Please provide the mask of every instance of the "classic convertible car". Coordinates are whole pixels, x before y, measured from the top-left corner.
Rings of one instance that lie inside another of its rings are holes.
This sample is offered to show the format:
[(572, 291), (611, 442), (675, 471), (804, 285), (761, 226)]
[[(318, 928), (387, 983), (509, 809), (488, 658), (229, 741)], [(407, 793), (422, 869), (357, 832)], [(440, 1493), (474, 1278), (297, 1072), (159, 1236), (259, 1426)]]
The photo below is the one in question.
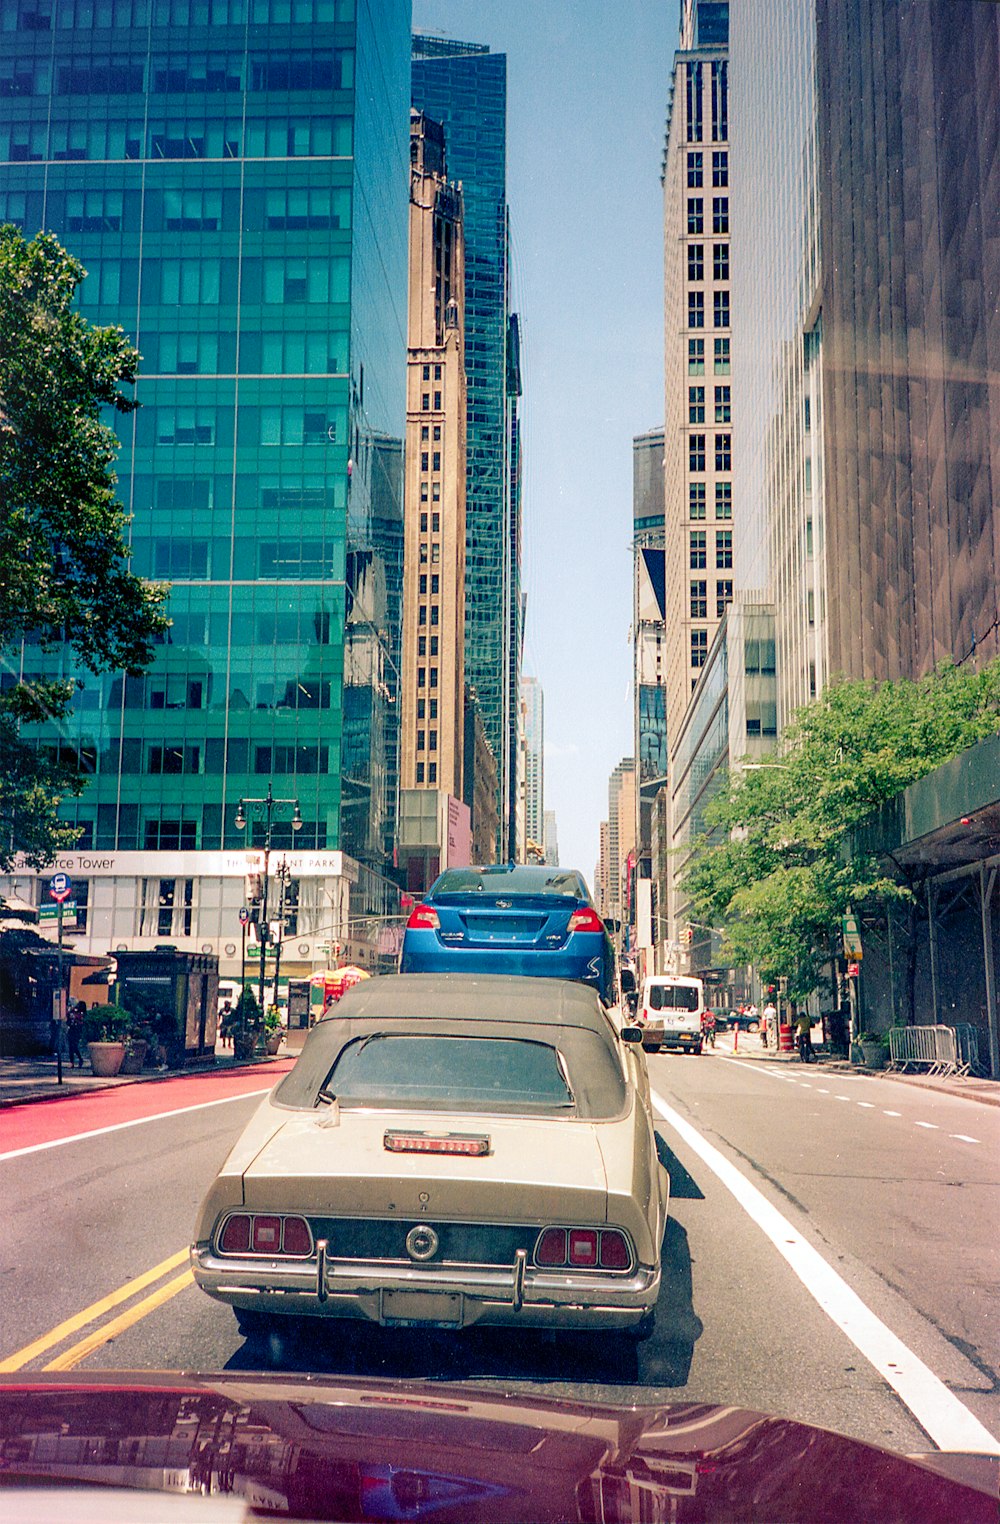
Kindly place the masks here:
[(352, 989), (310, 1033), (295, 1066), (262, 1103), (224, 1164), (201, 1209), (191, 1254), (195, 1280), (209, 1295), (233, 1307), (243, 1333), (259, 1330), (274, 1314), (364, 1319), (384, 1325), (460, 1328), (479, 1323), (583, 1330), (622, 1329), (641, 1339), (651, 1332), (660, 1282), (660, 1248), (668, 1211), (669, 1183), (657, 1153), (640, 1031), (617, 1028), (593, 990), (569, 981), (490, 976), (406, 975), (374, 979)]

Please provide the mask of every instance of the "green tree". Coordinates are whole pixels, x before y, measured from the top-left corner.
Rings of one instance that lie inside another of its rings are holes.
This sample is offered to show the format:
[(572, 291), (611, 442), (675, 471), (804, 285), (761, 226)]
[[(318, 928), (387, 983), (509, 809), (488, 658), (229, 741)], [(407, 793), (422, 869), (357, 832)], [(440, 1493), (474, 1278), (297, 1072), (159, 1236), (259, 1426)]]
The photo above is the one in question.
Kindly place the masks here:
[(43, 866), (77, 837), (57, 816), (59, 801), (82, 792), (86, 777), (59, 747), (44, 752), (23, 736), (22, 726), (45, 720), (62, 722), (70, 710), (76, 683), (67, 677), (21, 677), (18, 656), (24, 640), (43, 651), (63, 649), (68, 660), (93, 672), (122, 669), (137, 674), (150, 664), (156, 638), (168, 625), (162, 610), (168, 589), (146, 582), (129, 572), (125, 512), (115, 497), (117, 438), (102, 416), (102, 408), (126, 415), (138, 405), (125, 388), (135, 383), (139, 356), (120, 328), (93, 327), (72, 307), (85, 270), (50, 234), (40, 234), (29, 242), (15, 226), (0, 226), (0, 673), (0, 870), (6, 870), (20, 853), (32, 866)]
[(682, 880), (700, 919), (725, 927), (729, 954), (735, 963), (753, 963), (766, 980), (787, 979), (790, 997), (803, 1000), (817, 985), (821, 967), (839, 946), (841, 917), (851, 908), (909, 898), (907, 884), (887, 874), (873, 858), (847, 853), (847, 838), (854, 827), (886, 801), (960, 751), (1000, 731), (1000, 660), (976, 672), (949, 665), (918, 681), (838, 683), (801, 711), (786, 731), (780, 749), (766, 759), (751, 761), (728, 778), (706, 811), (712, 832), (698, 843)]

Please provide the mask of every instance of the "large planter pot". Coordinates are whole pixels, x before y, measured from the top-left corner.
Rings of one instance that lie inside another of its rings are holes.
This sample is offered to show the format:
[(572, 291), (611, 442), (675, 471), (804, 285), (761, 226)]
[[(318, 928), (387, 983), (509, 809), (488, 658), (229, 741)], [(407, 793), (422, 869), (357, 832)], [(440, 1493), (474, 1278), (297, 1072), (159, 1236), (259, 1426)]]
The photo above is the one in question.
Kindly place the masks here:
[(278, 1053), (283, 1036), (282, 1032), (278, 1031), (267, 1034), (266, 1043), (266, 1053), (270, 1056), (274, 1056)]
[(142, 1072), (148, 1045), (145, 1039), (132, 1038), (125, 1044), (125, 1054), (119, 1072), (124, 1075), (137, 1075)]
[(873, 1069), (884, 1069), (888, 1062), (888, 1049), (883, 1043), (859, 1043), (864, 1061), (865, 1067)]
[(125, 1055), (125, 1042), (92, 1042), (87, 1045), (93, 1074), (98, 1077), (111, 1077), (119, 1074)]
[(237, 1029), (234, 1033), (233, 1039), (234, 1049), (234, 1058), (238, 1061), (247, 1061), (253, 1058), (256, 1049), (258, 1038), (257, 1033), (250, 1031), (241, 1031)]

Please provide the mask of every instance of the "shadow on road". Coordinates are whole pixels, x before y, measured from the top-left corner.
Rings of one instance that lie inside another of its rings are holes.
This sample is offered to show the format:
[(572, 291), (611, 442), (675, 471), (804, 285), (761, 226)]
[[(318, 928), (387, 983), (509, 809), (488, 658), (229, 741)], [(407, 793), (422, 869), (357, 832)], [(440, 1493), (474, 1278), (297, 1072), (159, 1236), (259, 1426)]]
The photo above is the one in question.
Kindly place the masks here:
[[(669, 1217), (662, 1248), (663, 1280), (657, 1308), (657, 1328), (655, 1336), (641, 1347), (639, 1364), (642, 1385), (683, 1388), (687, 1383), (696, 1343), (703, 1330), (703, 1324), (694, 1311), (692, 1268), (687, 1233), (675, 1217)], [(683, 1169), (684, 1178), (691, 1184), (690, 1195), (695, 1199), (703, 1199), (702, 1193)], [(679, 1196), (687, 1193), (679, 1189), (675, 1194)], [(674, 1176), (671, 1170), (671, 1182), (673, 1187)]]
[(704, 1194), (686, 1169), (669, 1147), (658, 1131), (655, 1135), (658, 1159), (667, 1171), (670, 1179), (671, 1197), (679, 1199), (704, 1200)]

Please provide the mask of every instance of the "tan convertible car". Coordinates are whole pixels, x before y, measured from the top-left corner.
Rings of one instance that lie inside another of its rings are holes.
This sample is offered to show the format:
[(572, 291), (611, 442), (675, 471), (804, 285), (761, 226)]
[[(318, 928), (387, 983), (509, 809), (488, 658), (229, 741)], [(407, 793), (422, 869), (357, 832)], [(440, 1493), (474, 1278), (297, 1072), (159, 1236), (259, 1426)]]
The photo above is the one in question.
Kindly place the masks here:
[(310, 1033), (295, 1066), (261, 1104), (218, 1175), (201, 1209), (192, 1254), (194, 1278), (209, 1295), (233, 1307), (243, 1333), (259, 1330), (273, 1315), (363, 1319), (386, 1326), (467, 1327), (473, 1323), (588, 1330), (628, 1330), (639, 1339), (651, 1333), (661, 1274), (660, 1253), (669, 1201), (669, 1180), (658, 1158), (640, 1029), (619, 1029), (587, 986), (549, 979), (453, 975), (406, 975), (373, 979), (352, 989)]

